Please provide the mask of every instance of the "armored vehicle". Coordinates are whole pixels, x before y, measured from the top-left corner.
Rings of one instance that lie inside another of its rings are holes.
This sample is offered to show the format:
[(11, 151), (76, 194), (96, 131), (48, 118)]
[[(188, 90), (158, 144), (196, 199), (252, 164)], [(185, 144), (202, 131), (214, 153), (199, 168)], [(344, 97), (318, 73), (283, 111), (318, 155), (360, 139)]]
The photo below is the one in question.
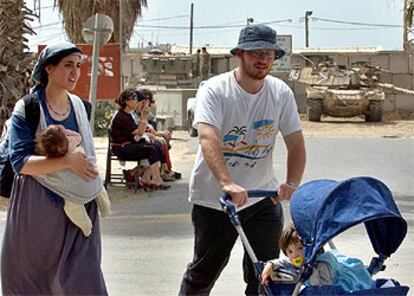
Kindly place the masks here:
[(389, 89), (414, 95), (414, 91), (396, 87), (391, 84), (380, 83), (380, 76), (382, 69), (378, 67), (371, 66), (365, 63), (357, 63), (352, 65), (351, 69), (346, 69), (342, 68), (330, 61), (321, 63), (314, 67), (306, 67), (301, 69), (295, 78), (300, 82), (307, 85), (306, 91), (307, 97), (307, 110), (309, 121), (320, 121), (322, 114), (324, 114), (335, 117), (351, 117), (361, 115), (365, 115), (366, 122), (378, 122), (382, 121), (383, 111), (383, 105), (385, 97), (384, 89)]
[(192, 86), (193, 81), (191, 76), (192, 66), (192, 60), (190, 56), (184, 55), (175, 55), (164, 53), (161, 51), (154, 51), (143, 55), (141, 59), (141, 63), (143, 67), (144, 74), (140, 82), (144, 84), (151, 84), (164, 85), (168, 88), (184, 88)]

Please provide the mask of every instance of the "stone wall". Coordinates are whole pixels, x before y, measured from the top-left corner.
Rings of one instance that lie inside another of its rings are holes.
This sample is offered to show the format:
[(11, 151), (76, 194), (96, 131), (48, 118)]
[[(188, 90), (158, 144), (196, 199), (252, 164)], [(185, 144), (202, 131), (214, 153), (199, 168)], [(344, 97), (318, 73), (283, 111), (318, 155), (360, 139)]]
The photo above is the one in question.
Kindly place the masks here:
[(187, 119), (187, 101), (189, 97), (195, 97), (196, 89), (158, 89), (155, 94), (156, 106), (156, 112), (157, 116), (163, 117), (168, 116), (173, 117), (174, 125), (181, 128), (186, 128), (188, 124)]
[[(300, 52), (296, 51), (292, 54), (292, 67), (297, 68), (305, 67), (310, 65), (303, 56), (311, 60), (316, 64), (329, 57), (338, 64), (349, 68), (354, 62), (367, 62), (374, 66), (380, 66), (384, 70), (381, 74), (382, 82), (395, 84), (397, 86), (409, 89), (414, 90), (414, 56), (402, 51), (389, 51), (361, 52), (357, 51), (349, 52), (310, 51), (308, 52), (304, 51)], [(414, 113), (414, 96), (390, 91), (386, 90), (385, 112), (398, 111)], [(300, 112), (306, 112), (306, 89), (304, 85), (295, 81), (289, 81), (289, 73), (279, 73), (277, 76), (286, 81), (293, 90), (297, 100), (298, 107)], [(219, 57), (211, 57), (214, 62), (214, 67), (212, 67), (212, 75), (216, 75), (223, 72), (238, 66), (236, 58), (227, 56), (221, 56)]]

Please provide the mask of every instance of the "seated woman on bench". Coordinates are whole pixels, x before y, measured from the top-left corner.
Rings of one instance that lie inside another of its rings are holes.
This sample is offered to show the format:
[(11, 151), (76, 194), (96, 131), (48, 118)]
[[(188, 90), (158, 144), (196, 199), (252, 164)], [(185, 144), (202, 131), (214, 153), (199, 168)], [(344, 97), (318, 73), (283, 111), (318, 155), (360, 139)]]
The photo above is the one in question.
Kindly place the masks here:
[[(161, 152), (149, 141), (147, 141), (143, 136), (147, 127), (146, 118), (149, 113), (149, 108), (145, 108), (144, 100), (139, 100), (134, 89), (127, 89), (122, 91), (116, 101), (119, 106), (119, 110), (114, 115), (111, 122), (112, 151), (121, 160), (138, 160), (148, 159), (150, 166), (145, 169), (139, 184), (144, 190), (166, 190), (171, 186), (163, 184), (160, 174), (160, 167), (163, 156)], [(140, 110), (141, 121), (137, 124), (132, 114), (136, 109)]]

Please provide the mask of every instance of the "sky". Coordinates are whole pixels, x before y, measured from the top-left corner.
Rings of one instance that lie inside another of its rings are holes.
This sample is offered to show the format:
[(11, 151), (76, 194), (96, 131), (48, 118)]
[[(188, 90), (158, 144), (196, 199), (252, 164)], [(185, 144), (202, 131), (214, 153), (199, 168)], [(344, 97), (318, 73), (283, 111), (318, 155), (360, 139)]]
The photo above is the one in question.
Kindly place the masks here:
[[(274, 0), (188, 0), (147, 0), (148, 8), (143, 8), (142, 15), (137, 22), (129, 46), (131, 48), (152, 43), (168, 43), (180, 45), (189, 45), (190, 6), (194, 3), (194, 28), (193, 47), (199, 47), (207, 45), (231, 47), (236, 46), (240, 30), (247, 22), (247, 18), (253, 18), (253, 23), (266, 23), (276, 30), (277, 34), (292, 35), (293, 43), (293, 48), (305, 48), (305, 32), (303, 18), (306, 11), (312, 11), (309, 21), (309, 47), (323, 48), (378, 47), (385, 50), (401, 50), (403, 46), (403, 0), (290, 0), (286, 1)], [(40, 43), (46, 44), (55, 43), (66, 39), (59, 14), (57, 9), (53, 9), (53, 0), (41, 0), (42, 8), (40, 23), (36, 21), (31, 23), (38, 35), (33, 37), (29, 37), (29, 45), (32, 50)], [(27, 0), (28, 7), (32, 9), (33, 1)], [(207, 25), (214, 28), (205, 28)]]

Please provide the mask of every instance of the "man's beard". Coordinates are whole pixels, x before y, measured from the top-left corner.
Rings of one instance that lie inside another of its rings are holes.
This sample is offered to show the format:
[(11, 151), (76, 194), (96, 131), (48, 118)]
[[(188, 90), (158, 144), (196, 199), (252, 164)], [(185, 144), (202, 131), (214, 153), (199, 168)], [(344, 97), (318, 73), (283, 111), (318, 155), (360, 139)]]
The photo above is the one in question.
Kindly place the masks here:
[(250, 78), (254, 80), (263, 80), (270, 72), (272, 67), (266, 64), (267, 68), (262, 71), (259, 71), (255, 66), (258, 62), (254, 64), (251, 64), (250, 68), (245, 60), (243, 56), (240, 61), (240, 67), (243, 72)]

